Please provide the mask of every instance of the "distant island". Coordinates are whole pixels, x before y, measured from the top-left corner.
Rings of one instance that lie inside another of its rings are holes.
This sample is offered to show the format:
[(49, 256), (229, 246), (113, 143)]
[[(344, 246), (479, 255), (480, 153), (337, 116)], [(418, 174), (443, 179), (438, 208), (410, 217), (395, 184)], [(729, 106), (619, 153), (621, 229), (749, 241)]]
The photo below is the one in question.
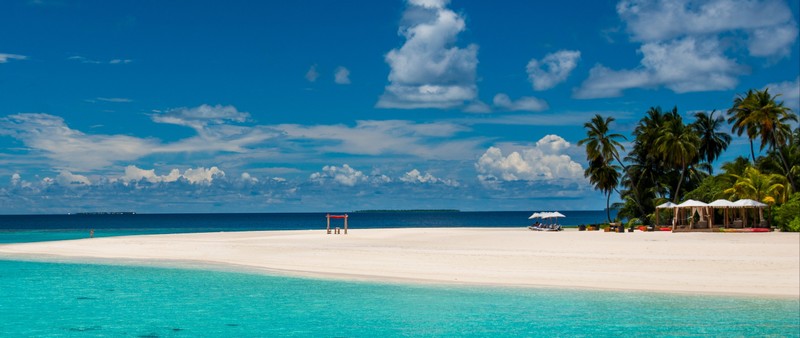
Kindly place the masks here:
[[(74, 215), (134, 215), (137, 213), (135, 212), (81, 212), (77, 213), (74, 213)], [(71, 212), (69, 215), (73, 215)]]
[(457, 209), (409, 209), (405, 210), (381, 209), (377, 209), (375, 210), (361, 210), (353, 211), (353, 213), (384, 213), (388, 212), (399, 213), (416, 213), (437, 212), (461, 212)]

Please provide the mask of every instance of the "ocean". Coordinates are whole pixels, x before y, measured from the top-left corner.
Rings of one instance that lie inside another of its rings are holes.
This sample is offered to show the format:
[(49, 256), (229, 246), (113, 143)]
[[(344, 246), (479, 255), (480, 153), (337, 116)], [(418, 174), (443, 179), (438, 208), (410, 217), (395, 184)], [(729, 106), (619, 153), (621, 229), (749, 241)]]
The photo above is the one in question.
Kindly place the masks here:
[[(0, 337), (68, 337), (75, 336), (142, 337), (401, 336), (423, 337), (464, 336), (763, 336), (796, 337), (800, 334), (800, 300), (745, 297), (555, 289), (506, 288), (479, 286), (441, 286), (339, 281), (275, 276), (230, 271), (170, 268), (109, 264), (23, 261), (0, 257)], [(94, 229), (97, 236), (177, 232), (298, 229), (324, 229), (324, 214), (253, 214), (249, 215), (114, 215), (0, 216), (1, 242), (54, 240), (87, 237), (87, 229)], [(514, 213), (393, 213), (351, 213), (350, 227), (444, 226), (527, 226), (529, 212)]]

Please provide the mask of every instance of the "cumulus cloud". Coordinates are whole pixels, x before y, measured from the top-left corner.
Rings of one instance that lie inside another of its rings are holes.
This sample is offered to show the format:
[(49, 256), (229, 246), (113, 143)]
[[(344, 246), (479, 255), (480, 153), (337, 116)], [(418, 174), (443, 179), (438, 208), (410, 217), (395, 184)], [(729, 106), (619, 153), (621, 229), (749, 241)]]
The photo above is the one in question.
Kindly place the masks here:
[(345, 164), (341, 167), (327, 165), (322, 168), (322, 172), (316, 172), (310, 175), (309, 179), (314, 182), (320, 183), (335, 182), (335, 183), (347, 186), (354, 186), (359, 183), (368, 182), (368, 177), (364, 173), (351, 167), (347, 164)]
[(584, 180), (583, 174), (584, 170), (581, 165), (575, 162), (563, 152), (570, 147), (570, 143), (556, 135), (547, 135), (538, 141), (534, 146), (517, 151), (512, 151), (509, 155), (504, 155), (502, 149), (495, 147), (490, 147), (479, 159), (475, 166), (479, 174), (478, 178), (483, 182), (500, 181), (546, 181), (551, 180), (580, 181)]
[(350, 72), (347, 68), (341, 66), (336, 69), (334, 76), (335, 83), (340, 84), (349, 84), (351, 83), (349, 78)]
[(493, 103), (494, 105), (499, 108), (512, 111), (529, 111), (533, 112), (542, 111), (548, 109), (548, 104), (543, 100), (532, 97), (523, 97), (513, 102), (507, 94), (500, 93), (494, 96)]
[(599, 64), (592, 68), (589, 78), (574, 93), (575, 98), (596, 98), (620, 96), (624, 90), (632, 88), (657, 88), (663, 86), (677, 93), (733, 89), (738, 83), (738, 77), (750, 71), (736, 62), (736, 45), (746, 45), (750, 56), (774, 58), (781, 58), (790, 54), (790, 48), (796, 41), (798, 34), (797, 24), (787, 4), (781, 0), (713, 0), (709, 1), (626, 0), (618, 2), (617, 11), (620, 18), (626, 25), (632, 41), (643, 43), (638, 52), (643, 56), (640, 67), (633, 69), (613, 70)]
[(409, 1), (398, 33), (407, 40), (399, 49), (393, 49), (386, 54), (385, 59), (391, 69), (388, 79), (390, 83), (376, 105), (380, 108), (399, 108), (403, 109), (426, 108), (449, 108), (461, 106), (466, 102), (475, 99), (477, 95), (477, 88), (475, 84), (478, 46), (473, 44), (463, 48), (455, 46), (457, 35), (466, 29), (464, 18), (455, 12), (446, 8), (448, 1)]
[(423, 175), (419, 170), (415, 169), (405, 173), (399, 180), (403, 182), (415, 184), (443, 184), (447, 186), (457, 187), (460, 185), (457, 181), (448, 179), (444, 179), (438, 178), (427, 172)]
[(305, 76), (306, 80), (310, 82), (315, 82), (318, 77), (319, 77), (319, 73), (317, 71), (317, 64), (313, 64), (306, 73)]
[(124, 175), (119, 178), (124, 184), (143, 181), (154, 183), (164, 182), (166, 183), (175, 182), (181, 179), (185, 180), (192, 184), (211, 184), (217, 178), (224, 177), (226, 173), (215, 166), (209, 168), (199, 167), (186, 169), (182, 174), (179, 169), (172, 169), (168, 175), (157, 175), (154, 169), (147, 170), (139, 168), (133, 165), (129, 165), (125, 169)]
[(6, 63), (10, 61), (8, 60), (23, 60), (27, 59), (27, 57), (23, 55), (14, 54), (0, 53), (0, 63)]
[(92, 184), (90, 180), (85, 176), (77, 174), (74, 174), (70, 172), (65, 170), (60, 172), (59, 175), (55, 178), (55, 182), (62, 186), (67, 186), (65, 187), (74, 186), (87, 186)]
[(219, 104), (213, 106), (204, 104), (197, 107), (189, 108), (184, 107), (180, 108), (172, 109), (166, 112), (152, 115), (153, 122), (166, 123), (187, 126), (191, 127), (195, 129), (199, 129), (210, 124), (222, 124), (227, 121), (240, 122), (244, 122), (251, 116), (246, 112), (240, 112), (234, 106), (228, 105), (224, 106)]
[(527, 66), (527, 71), (529, 78), (534, 90), (540, 91), (549, 89), (566, 80), (569, 75), (576, 67), (581, 55), (580, 51), (561, 50), (555, 53), (548, 54), (541, 60), (531, 59)]
[(778, 99), (778, 101), (783, 101), (786, 106), (792, 109), (797, 113), (800, 109), (800, 76), (797, 76), (794, 81), (786, 81), (778, 83), (771, 83), (765, 86), (773, 95), (778, 94), (782, 95)]
[(469, 113), (491, 113), (492, 111), (491, 107), (487, 104), (479, 100), (475, 100), (466, 105), (463, 111)]

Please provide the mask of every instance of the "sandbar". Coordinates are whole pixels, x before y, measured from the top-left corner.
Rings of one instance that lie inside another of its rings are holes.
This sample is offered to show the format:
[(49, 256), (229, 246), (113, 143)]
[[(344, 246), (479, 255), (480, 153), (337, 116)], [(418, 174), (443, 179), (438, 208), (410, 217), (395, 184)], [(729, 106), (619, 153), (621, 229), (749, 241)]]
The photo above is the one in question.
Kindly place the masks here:
[(481, 285), (495, 286), (577, 288), (663, 292), (746, 295), (798, 298), (800, 294), (800, 233), (685, 233), (651, 232), (617, 233), (566, 231), (556, 233), (530, 231), (524, 228), (400, 228), (396, 229), (351, 229), (347, 235), (326, 234), (324, 230), (230, 232), (127, 236), (0, 245), (0, 259), (98, 259), (146, 264), (181, 264), (187, 262), (253, 270), (274, 274), (354, 280)]

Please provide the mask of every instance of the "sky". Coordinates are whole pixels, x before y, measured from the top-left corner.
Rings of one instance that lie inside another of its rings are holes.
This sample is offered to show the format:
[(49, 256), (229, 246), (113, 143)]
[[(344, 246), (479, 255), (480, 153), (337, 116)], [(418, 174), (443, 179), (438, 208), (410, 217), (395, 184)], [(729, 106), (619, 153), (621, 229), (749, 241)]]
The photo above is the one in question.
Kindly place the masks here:
[[(585, 177), (585, 150), (576, 144), (586, 136), (583, 124), (596, 114), (614, 117), (613, 130), (627, 136), (650, 107), (677, 108), (690, 122), (697, 111), (725, 113), (738, 93), (767, 88), (796, 113), (800, 107), (800, 45), (798, 37), (799, 1), (765, 0), (482, 1), (478, 0), (312, 1), (166, 1), (10, 0), (0, 4), (0, 120), (0, 214), (24, 214), (115, 211), (148, 213), (219, 212), (318, 212), (375, 209), (540, 210), (603, 210), (606, 197), (594, 190)], [(747, 141), (738, 136), (715, 166), (747, 153)]]

